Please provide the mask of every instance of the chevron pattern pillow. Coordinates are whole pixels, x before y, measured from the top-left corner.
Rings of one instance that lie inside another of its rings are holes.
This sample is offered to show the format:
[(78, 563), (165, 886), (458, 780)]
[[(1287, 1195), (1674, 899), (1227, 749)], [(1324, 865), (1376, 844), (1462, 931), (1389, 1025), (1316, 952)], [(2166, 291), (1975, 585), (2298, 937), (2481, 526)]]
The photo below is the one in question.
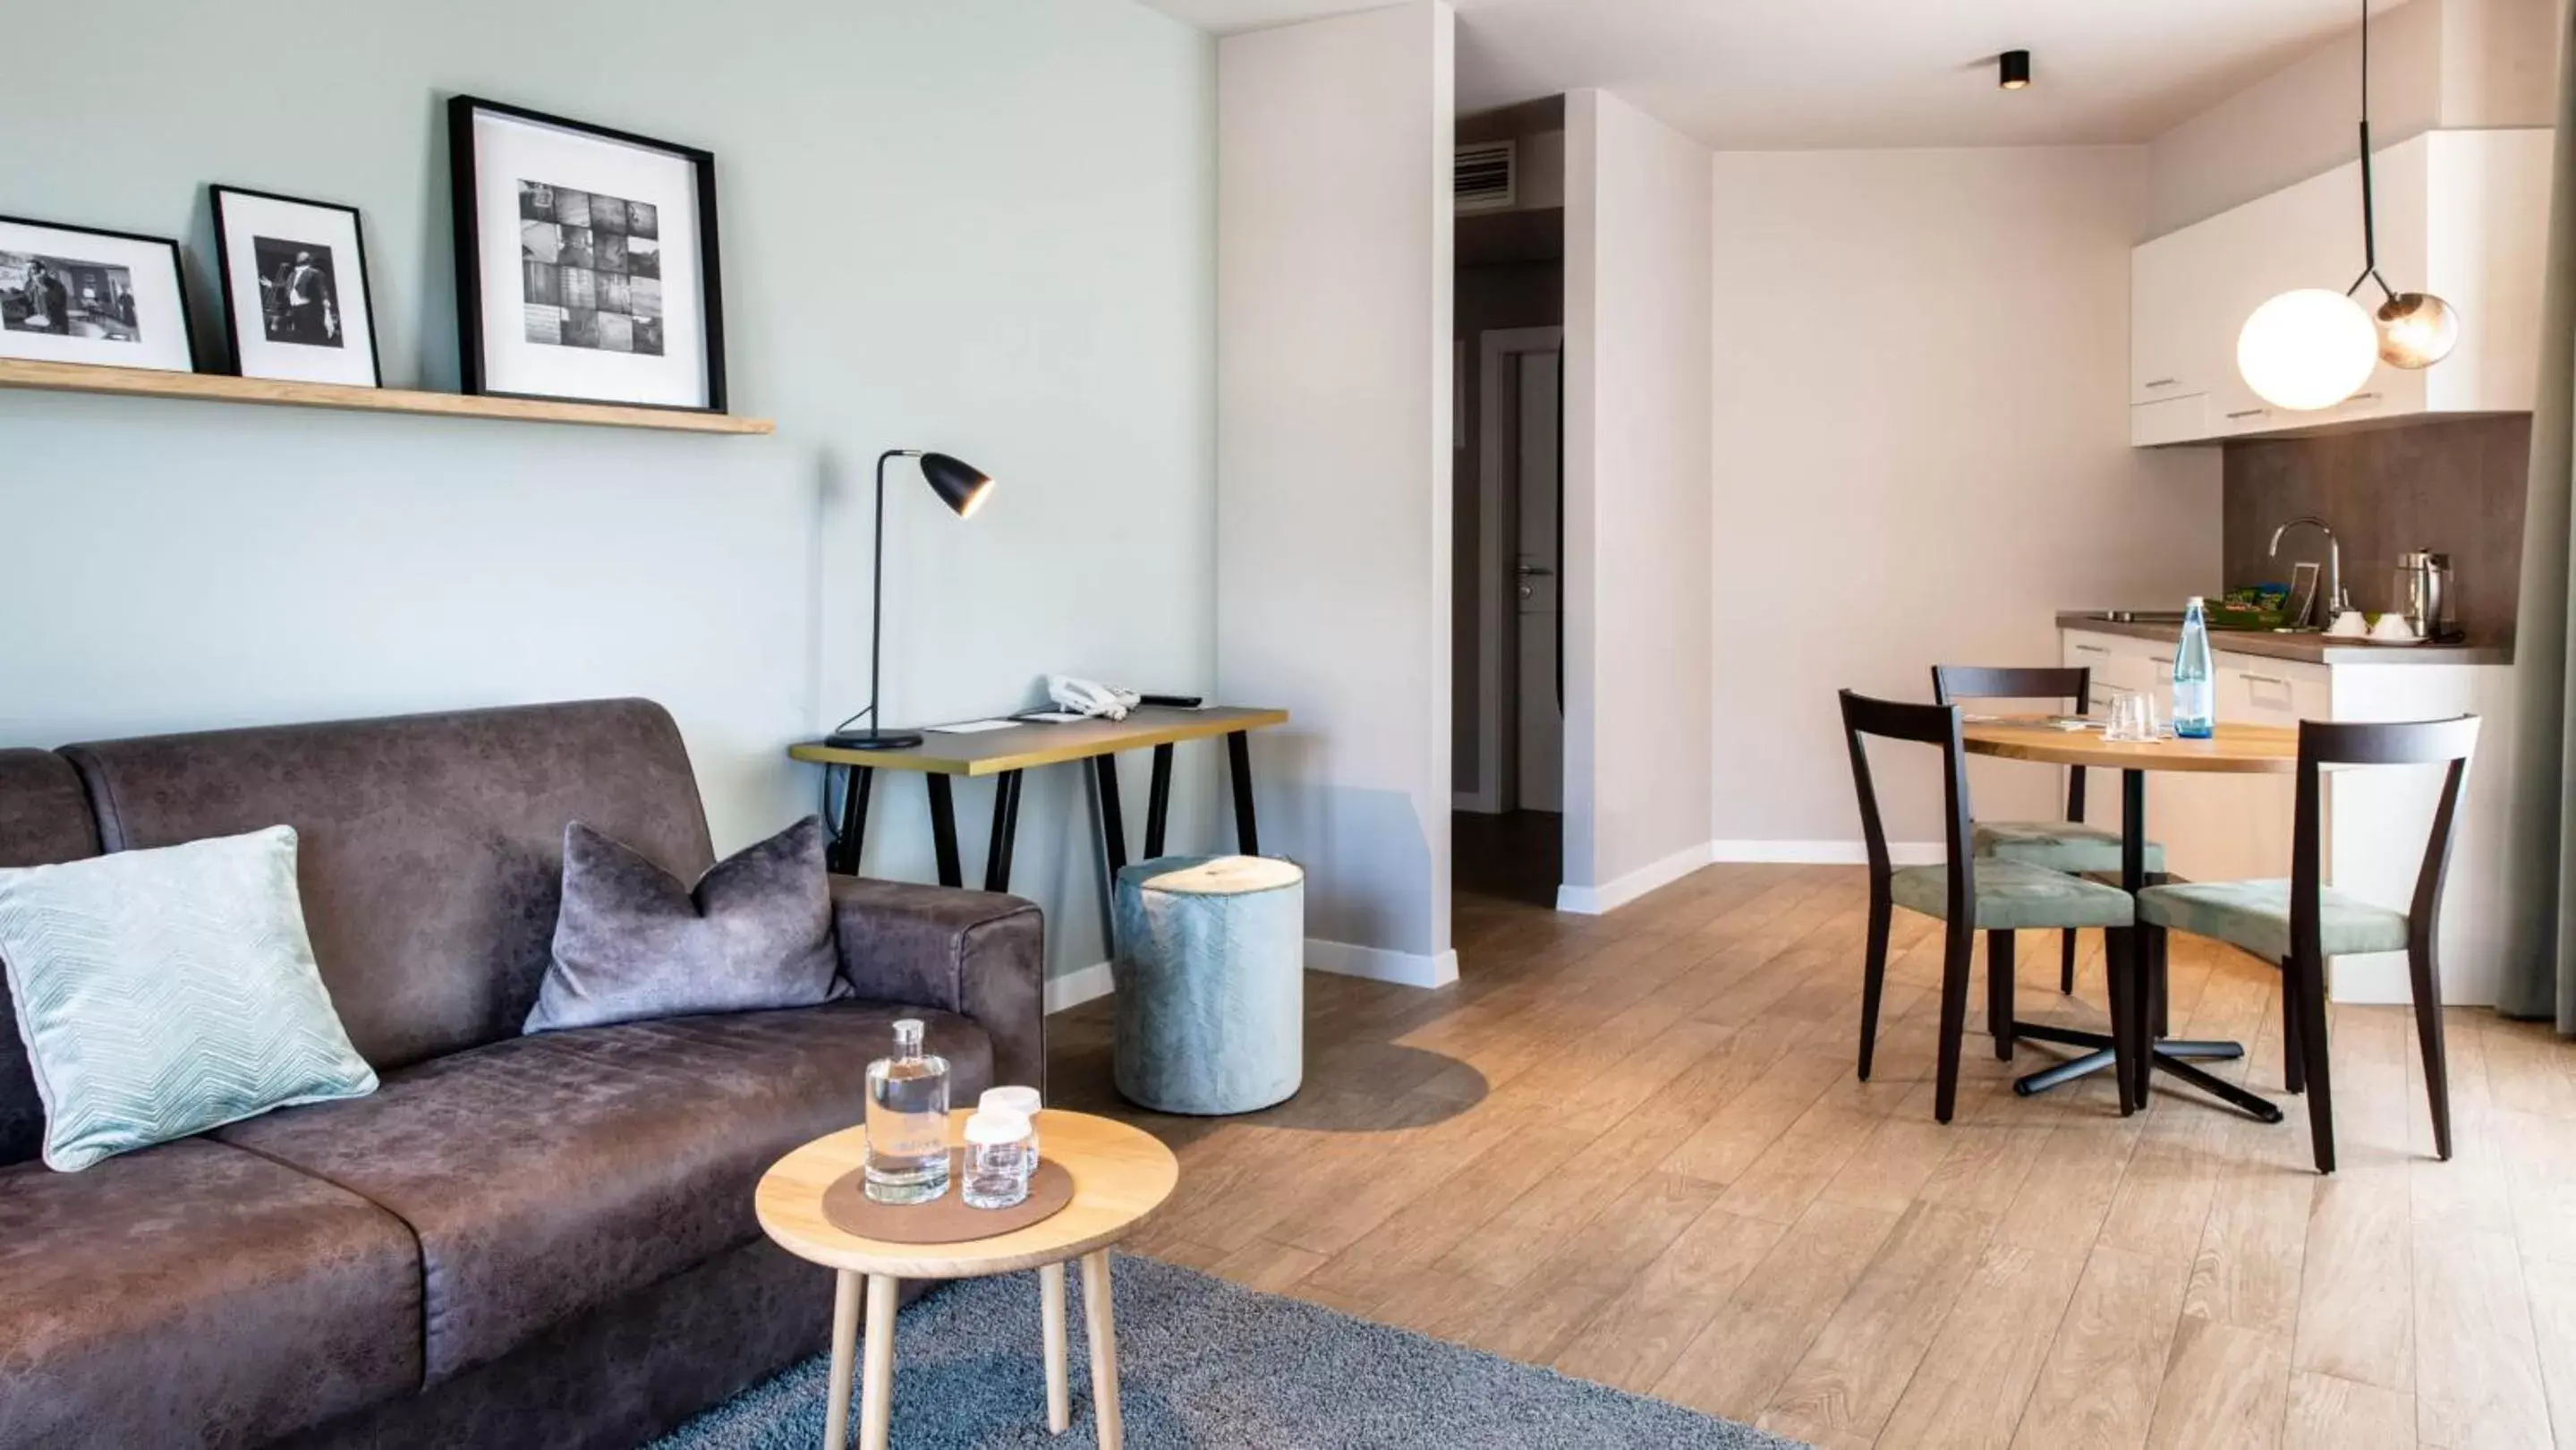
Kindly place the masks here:
[(282, 825), (253, 833), (32, 868), (0, 869), (0, 953), (47, 1120), (43, 1159), (55, 1171), (76, 1171), (109, 1157), (297, 1104), (361, 1096), (376, 1090), (376, 1075), (351, 1044), (322, 983), (304, 922), (296, 880), (297, 833)]

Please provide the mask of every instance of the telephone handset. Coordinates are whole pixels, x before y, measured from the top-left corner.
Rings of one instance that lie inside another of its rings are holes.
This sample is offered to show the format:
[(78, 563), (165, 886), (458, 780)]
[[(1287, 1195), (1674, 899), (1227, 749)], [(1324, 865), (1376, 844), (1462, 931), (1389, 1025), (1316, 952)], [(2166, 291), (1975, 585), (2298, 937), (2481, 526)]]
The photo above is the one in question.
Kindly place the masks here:
[(1129, 711), (1140, 703), (1140, 696), (1134, 692), (1071, 676), (1049, 674), (1047, 681), (1049, 697), (1062, 709), (1075, 715), (1103, 717), (1113, 720), (1123, 720)]

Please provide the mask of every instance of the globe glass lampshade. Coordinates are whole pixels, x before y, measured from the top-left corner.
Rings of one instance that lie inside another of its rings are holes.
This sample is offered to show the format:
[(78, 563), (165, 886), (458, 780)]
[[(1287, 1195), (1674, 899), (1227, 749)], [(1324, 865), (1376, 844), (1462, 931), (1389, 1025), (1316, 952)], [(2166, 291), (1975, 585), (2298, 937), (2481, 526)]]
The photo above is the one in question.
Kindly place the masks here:
[(2393, 295), (2378, 311), (2375, 318), (2379, 336), (2379, 358), (2393, 366), (2406, 369), (2424, 369), (2447, 358), (2458, 342), (2460, 327), (2457, 312), (2440, 298), (2427, 293), (2408, 292)]
[(2380, 334), (2370, 315), (2347, 295), (2324, 289), (2298, 289), (2275, 296), (2256, 309), (2241, 329), (2236, 355), (2241, 375), (2257, 396), (2278, 407), (2298, 411), (2320, 410), (2345, 401), (2367, 381), (2379, 360)]

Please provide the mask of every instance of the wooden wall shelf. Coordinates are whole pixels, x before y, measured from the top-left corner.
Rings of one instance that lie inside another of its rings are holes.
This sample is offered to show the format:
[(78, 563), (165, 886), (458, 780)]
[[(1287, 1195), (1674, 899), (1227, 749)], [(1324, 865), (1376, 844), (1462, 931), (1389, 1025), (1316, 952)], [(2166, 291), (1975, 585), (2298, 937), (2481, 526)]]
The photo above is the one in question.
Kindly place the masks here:
[(129, 395), (270, 405), (638, 428), (732, 435), (773, 433), (772, 420), (648, 407), (370, 388), (128, 368), (0, 359), (0, 387)]

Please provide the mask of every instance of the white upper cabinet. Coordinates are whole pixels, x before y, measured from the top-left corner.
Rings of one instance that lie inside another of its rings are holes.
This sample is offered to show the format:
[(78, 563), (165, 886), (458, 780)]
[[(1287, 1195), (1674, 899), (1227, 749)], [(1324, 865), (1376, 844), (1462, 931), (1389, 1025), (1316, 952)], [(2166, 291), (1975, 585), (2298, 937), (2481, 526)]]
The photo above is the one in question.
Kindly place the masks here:
[[(2461, 341), (2449, 360), (2416, 372), (2381, 365), (2353, 398), (2332, 408), (2306, 413), (2275, 408), (2251, 392), (2234, 365), (2236, 338), (2246, 318), (2266, 299), (2293, 288), (2344, 288), (2360, 274), (2363, 258), (2359, 165), (2351, 163), (2135, 248), (2132, 261), (2132, 443), (2143, 446), (2317, 430), (2418, 413), (2524, 412), (2532, 408), (2551, 143), (2547, 129), (2427, 132), (2375, 153), (2379, 270), (2398, 289), (2430, 291), (2451, 303), (2462, 319)], [(2375, 284), (2360, 294), (2373, 309), (2380, 300)]]

